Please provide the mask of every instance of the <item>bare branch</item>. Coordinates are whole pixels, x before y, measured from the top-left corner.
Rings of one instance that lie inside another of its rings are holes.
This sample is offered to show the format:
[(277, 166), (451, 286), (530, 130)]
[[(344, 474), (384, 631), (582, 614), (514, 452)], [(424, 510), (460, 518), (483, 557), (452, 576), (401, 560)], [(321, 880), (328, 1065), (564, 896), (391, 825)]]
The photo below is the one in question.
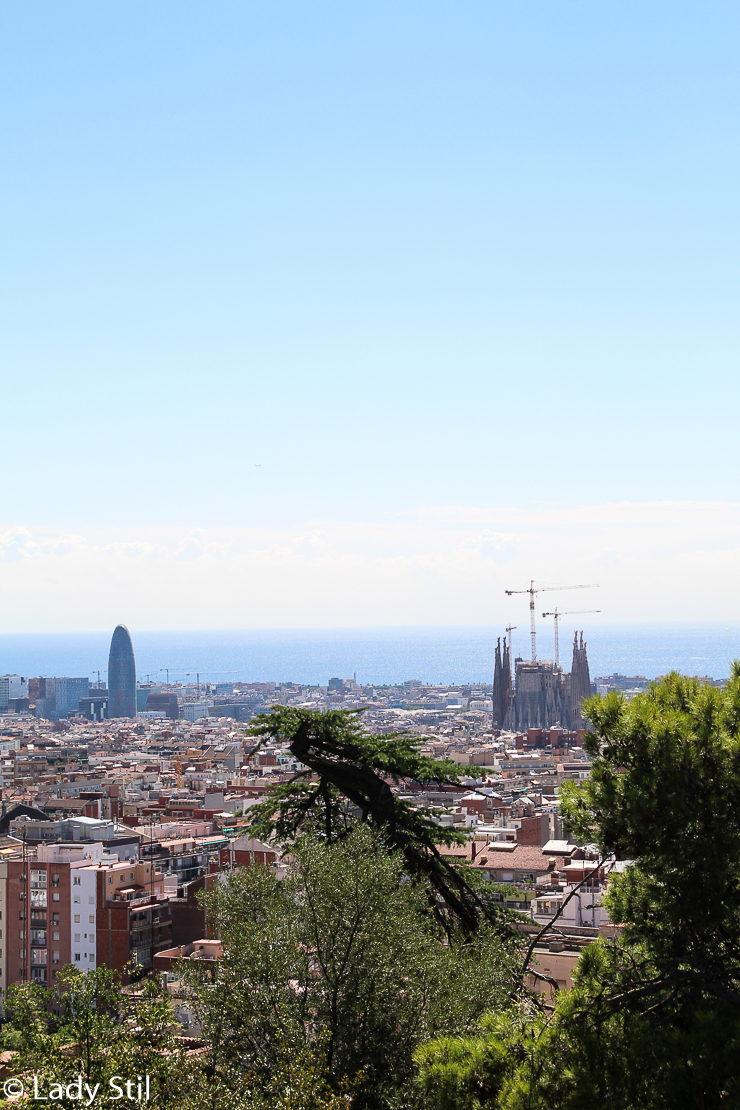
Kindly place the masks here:
[[(522, 979), (527, 972), (529, 962), (536, 947), (546, 933), (551, 930), (567, 905), (581, 888), (604, 864), (604, 858), (600, 857), (593, 869), (589, 871), (579, 883), (575, 885), (570, 893), (561, 904), (558, 910), (550, 921), (546, 923), (533, 939), (528, 947), (522, 969)], [(611, 871), (616, 861), (612, 861), (609, 866), (609, 871)]]

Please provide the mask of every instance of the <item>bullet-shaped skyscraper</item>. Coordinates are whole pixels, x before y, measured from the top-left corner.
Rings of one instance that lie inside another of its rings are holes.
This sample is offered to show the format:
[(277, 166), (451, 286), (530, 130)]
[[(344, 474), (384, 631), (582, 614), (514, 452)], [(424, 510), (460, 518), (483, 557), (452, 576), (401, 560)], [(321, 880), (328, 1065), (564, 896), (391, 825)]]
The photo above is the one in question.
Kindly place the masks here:
[(113, 633), (109, 655), (108, 670), (108, 718), (123, 717), (135, 718), (136, 714), (136, 675), (134, 653), (131, 639), (128, 629), (123, 625), (118, 625)]

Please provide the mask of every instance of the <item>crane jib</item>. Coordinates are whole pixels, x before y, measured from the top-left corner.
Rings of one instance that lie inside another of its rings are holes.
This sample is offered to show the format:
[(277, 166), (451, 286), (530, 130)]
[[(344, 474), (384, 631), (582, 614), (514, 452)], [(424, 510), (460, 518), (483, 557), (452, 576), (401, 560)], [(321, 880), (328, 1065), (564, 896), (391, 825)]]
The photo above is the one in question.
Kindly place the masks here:
[[(589, 588), (598, 588), (598, 584), (577, 584), (565, 586), (535, 587), (534, 580), (530, 580), (530, 588), (517, 590), (505, 590), (506, 595), (511, 596), (515, 594), (529, 594), (531, 647), (531, 659), (534, 663), (537, 657), (536, 650), (535, 595), (540, 592), (549, 592), (565, 590)], [(555, 616), (555, 644), (556, 664), (558, 661), (558, 620)]]

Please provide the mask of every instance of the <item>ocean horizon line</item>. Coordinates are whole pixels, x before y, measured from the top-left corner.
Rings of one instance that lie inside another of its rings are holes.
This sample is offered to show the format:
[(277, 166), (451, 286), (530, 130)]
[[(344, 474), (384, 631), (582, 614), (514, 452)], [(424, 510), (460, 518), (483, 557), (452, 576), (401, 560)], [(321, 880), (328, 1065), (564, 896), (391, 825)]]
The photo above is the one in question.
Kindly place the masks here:
[[(389, 685), (416, 678), (430, 685), (491, 681), (496, 641), (504, 636), (504, 626), (497, 624), (472, 625), (360, 626), (342, 628), (142, 630), (130, 626), (139, 681), (183, 681), (198, 674), (214, 681), (290, 681), (324, 686), (330, 677), (353, 677), (365, 685)], [(740, 658), (740, 624), (713, 622), (606, 622), (584, 626), (591, 676), (604, 676), (616, 672), (653, 678), (672, 670), (720, 679), (728, 676), (732, 659)], [(57, 633), (0, 633), (0, 674), (93, 676), (106, 674), (112, 629), (98, 632)], [(538, 621), (537, 656), (543, 660), (554, 659), (553, 622)], [(512, 656), (528, 659), (531, 653), (529, 623), (526, 617), (513, 633)], [(560, 622), (560, 664), (569, 671), (574, 624)]]

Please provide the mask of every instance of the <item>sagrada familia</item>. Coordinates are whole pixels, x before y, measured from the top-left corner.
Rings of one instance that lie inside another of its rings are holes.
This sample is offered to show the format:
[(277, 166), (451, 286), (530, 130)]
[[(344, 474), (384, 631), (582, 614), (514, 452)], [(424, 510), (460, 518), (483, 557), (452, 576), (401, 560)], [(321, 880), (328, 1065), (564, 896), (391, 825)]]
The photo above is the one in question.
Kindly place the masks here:
[(592, 694), (586, 647), (582, 633), (575, 633), (571, 673), (564, 673), (561, 667), (550, 661), (525, 661), (519, 657), (515, 661), (515, 686), (512, 688), (512, 672), (508, 646), (505, 638), (502, 650), (500, 637), (496, 646), (493, 691), (493, 727), (522, 732), (529, 728), (548, 728), (557, 725), (573, 730), (586, 727), (580, 708), (583, 700)]

